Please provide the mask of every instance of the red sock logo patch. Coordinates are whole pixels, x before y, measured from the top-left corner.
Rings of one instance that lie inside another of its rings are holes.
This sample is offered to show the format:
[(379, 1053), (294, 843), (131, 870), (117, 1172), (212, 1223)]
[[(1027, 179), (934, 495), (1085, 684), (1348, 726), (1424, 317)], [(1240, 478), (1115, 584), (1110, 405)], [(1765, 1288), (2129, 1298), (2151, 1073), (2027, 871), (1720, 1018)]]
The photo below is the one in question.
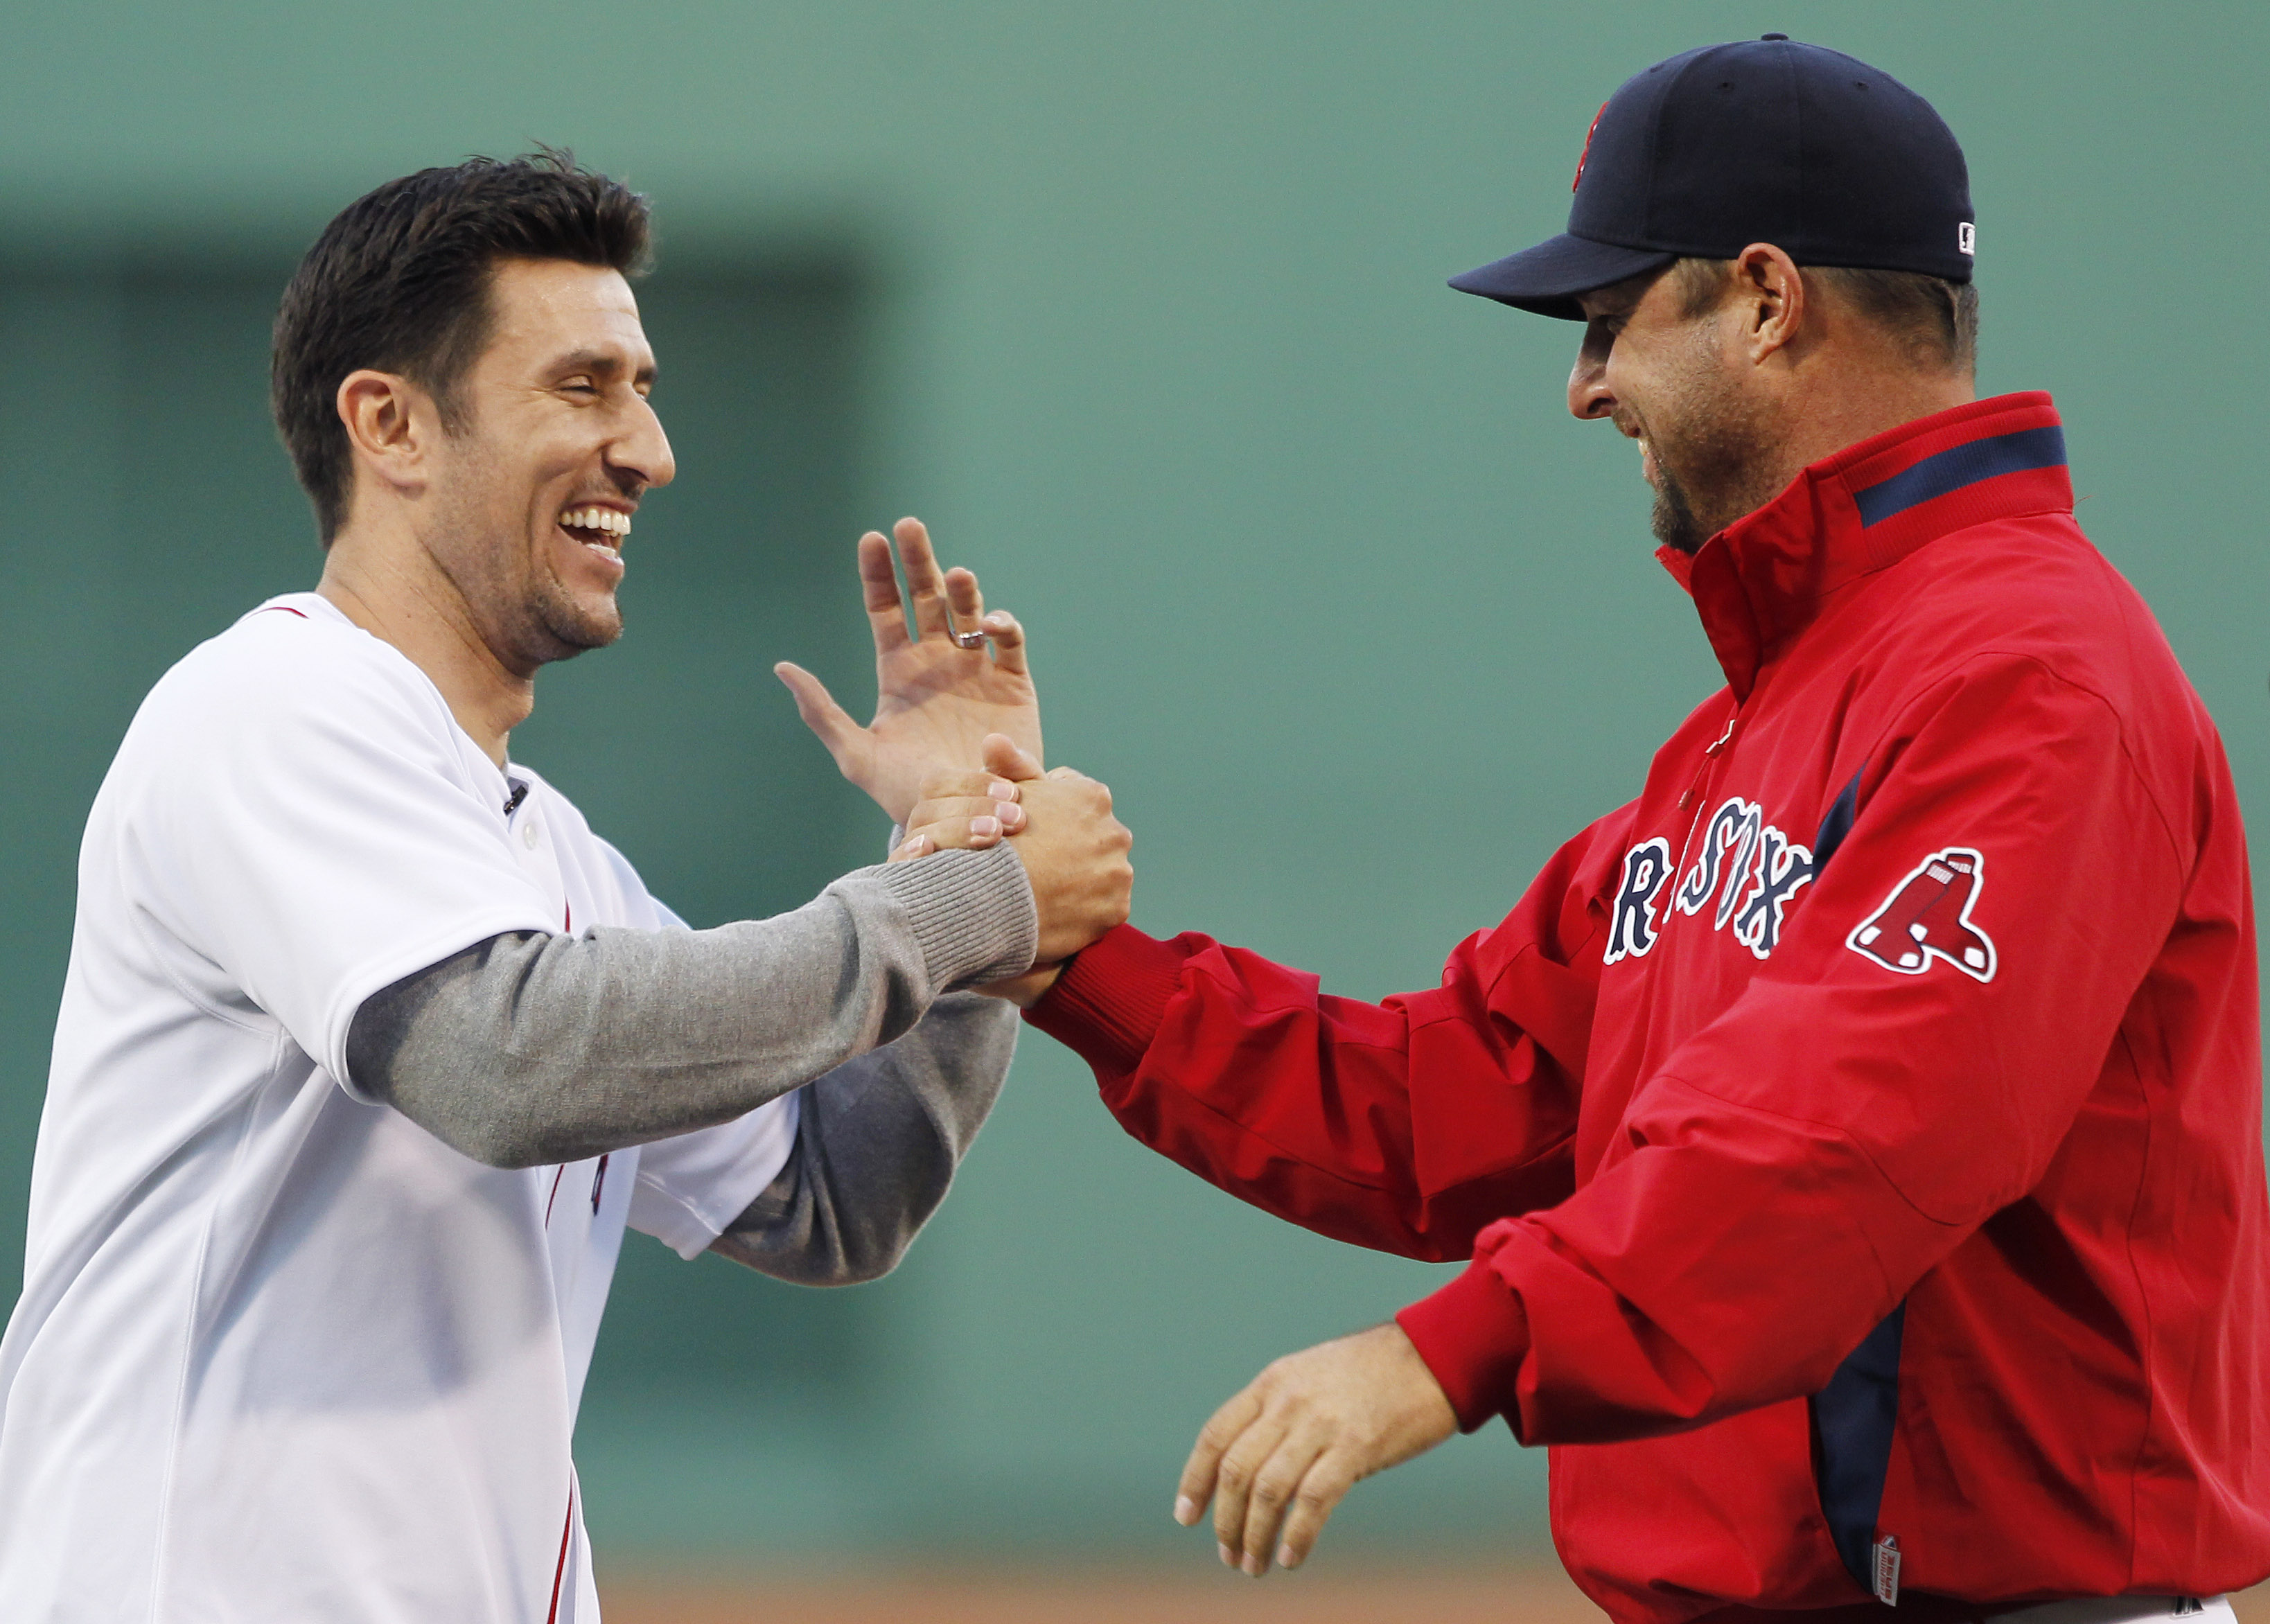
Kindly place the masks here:
[(1903, 880), (1876, 912), (1850, 934), (1846, 945), (1883, 968), (1904, 975), (1923, 975), (1936, 958), (1980, 983), (1991, 982), (1996, 970), (1995, 945), (1970, 917), (1983, 886), (1984, 856), (1971, 848), (1947, 848), (1931, 855)]

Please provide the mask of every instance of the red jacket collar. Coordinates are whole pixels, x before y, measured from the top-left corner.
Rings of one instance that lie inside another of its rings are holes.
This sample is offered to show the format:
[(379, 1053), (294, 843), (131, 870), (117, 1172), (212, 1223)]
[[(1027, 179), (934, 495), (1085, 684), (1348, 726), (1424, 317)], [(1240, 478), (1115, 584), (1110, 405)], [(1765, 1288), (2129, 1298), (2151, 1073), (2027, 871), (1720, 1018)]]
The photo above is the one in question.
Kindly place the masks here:
[(1777, 498), (1712, 537), (1691, 557), (1662, 548), (1658, 556), (1694, 597), (1707, 635), (1739, 701), (1746, 699), (1762, 664), (1809, 624), (1828, 596), (1856, 579), (1893, 564), (1940, 536), (1987, 521), (2021, 514), (2072, 510), (2073, 499), (2059, 419), (2046, 392), (2025, 392), (1982, 400), (1926, 417), (1851, 446), (1805, 469)]

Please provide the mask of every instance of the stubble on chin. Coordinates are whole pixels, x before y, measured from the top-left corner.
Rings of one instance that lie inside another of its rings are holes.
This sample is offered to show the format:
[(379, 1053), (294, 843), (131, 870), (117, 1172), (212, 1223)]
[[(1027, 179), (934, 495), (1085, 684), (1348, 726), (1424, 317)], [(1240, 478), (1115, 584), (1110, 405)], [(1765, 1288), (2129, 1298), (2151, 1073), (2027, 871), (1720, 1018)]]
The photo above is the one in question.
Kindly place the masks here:
[(545, 664), (570, 658), (583, 652), (610, 645), (622, 635), (623, 619), (614, 596), (609, 593), (601, 607), (580, 601), (540, 563), (533, 570), (520, 618), (551, 651), (539, 656)]
[(1704, 528), (1678, 480), (1658, 464), (1651, 516), (1651, 530), (1659, 545), (1691, 557), (1715, 531)]
[(456, 587), (483, 641), (507, 668), (523, 672), (616, 642), (623, 632), (623, 619), (613, 594), (582, 600), (559, 577), (548, 552), (555, 538), (549, 533), (525, 534), (527, 516), (518, 509), (499, 511), (485, 499), (493, 486), (489, 471), (501, 464), (475, 433), (451, 437), (461, 463), (455, 501), (441, 503), (436, 531), (444, 540), (428, 549)]
[[(490, 548), (451, 549), (457, 556), (443, 565), (471, 614), (479, 636), (504, 666), (523, 673), (614, 642), (622, 634), (622, 617), (612, 594), (597, 604), (581, 601), (555, 575), (539, 545), (523, 544), (516, 554), (508, 543)], [(454, 515), (460, 537), (482, 533), (482, 515)]]
[(1684, 402), (1667, 434), (1653, 441), (1657, 474), (1650, 526), (1659, 543), (1691, 557), (1716, 533), (1762, 506), (1775, 494), (1769, 470), (1771, 434), (1749, 402), (1729, 389), (1698, 390)]
[(1643, 425), (1653, 455), (1655, 476), (1651, 528), (1658, 543), (1691, 557), (1713, 536), (1772, 498), (1773, 429), (1758, 401), (1737, 386), (1717, 349), (1713, 323), (1707, 318), (1692, 323), (1689, 345), (1664, 381), (1660, 397), (1650, 404)]

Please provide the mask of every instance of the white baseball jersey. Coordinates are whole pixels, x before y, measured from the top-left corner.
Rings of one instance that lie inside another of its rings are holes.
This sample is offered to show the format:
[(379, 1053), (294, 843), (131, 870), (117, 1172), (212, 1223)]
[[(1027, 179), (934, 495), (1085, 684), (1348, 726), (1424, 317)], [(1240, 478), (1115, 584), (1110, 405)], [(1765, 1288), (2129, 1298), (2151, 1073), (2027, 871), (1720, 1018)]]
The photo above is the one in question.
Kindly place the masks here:
[(344, 1057), (350, 1021), (366, 997), (497, 932), (679, 924), (564, 797), (518, 766), (501, 771), (457, 726), (438, 689), (406, 657), (312, 593), (275, 598), (175, 665), (145, 701), (94, 802), (82, 852), (77, 923), (33, 1171), (25, 1291), (0, 1345), (0, 1612), (10, 1619), (178, 1624), (322, 1620), (327, 1624), (597, 1623), (568, 1440), (625, 1223), (695, 1257), (782, 1168), (795, 1138), (793, 1095), (726, 1125), (568, 1166), (502, 1171), (478, 1165), (353, 1088)]

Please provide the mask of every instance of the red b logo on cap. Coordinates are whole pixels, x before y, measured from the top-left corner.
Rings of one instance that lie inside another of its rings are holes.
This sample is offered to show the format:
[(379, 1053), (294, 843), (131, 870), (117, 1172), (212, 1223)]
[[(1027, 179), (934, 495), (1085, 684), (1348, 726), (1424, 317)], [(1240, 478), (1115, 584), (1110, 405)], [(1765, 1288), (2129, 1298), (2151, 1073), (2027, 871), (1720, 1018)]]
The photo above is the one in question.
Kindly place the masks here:
[(1577, 189), (1584, 174), (1591, 145), (1601, 118), (1605, 114), (1608, 104), (1605, 101), (1588, 129), (1571, 187), (1572, 193)]

